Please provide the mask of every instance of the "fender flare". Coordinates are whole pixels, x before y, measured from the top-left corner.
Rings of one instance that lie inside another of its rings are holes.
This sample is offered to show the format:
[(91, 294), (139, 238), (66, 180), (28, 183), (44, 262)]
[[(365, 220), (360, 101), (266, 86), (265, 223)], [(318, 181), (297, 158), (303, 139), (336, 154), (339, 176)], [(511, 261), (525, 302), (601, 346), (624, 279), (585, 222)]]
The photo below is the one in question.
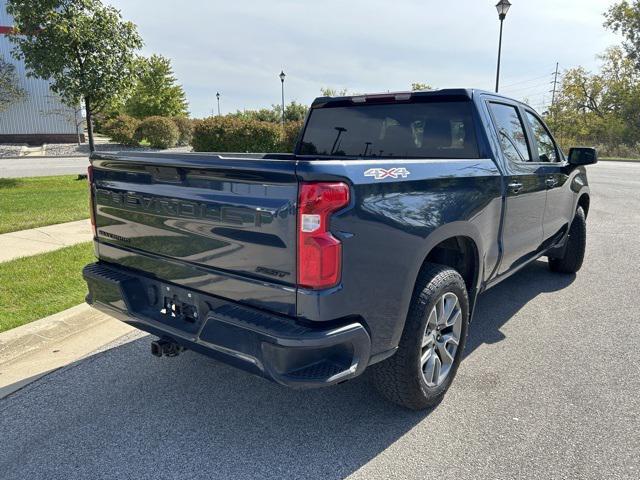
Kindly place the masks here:
[[(469, 301), (470, 319), (472, 318), (477, 296), (479, 292), (483, 275), (485, 251), (483, 239), (477, 226), (468, 221), (455, 221), (440, 226), (434, 230), (425, 238), (424, 247), (417, 253), (415, 262), (413, 262), (414, 268), (409, 275), (411, 288), (405, 293), (404, 303), (407, 307), (401, 318), (403, 318), (402, 329), (399, 329), (400, 333), (404, 330), (404, 325), (411, 303), (411, 298), (413, 295), (419, 273), (427, 257), (436, 246), (445, 240), (456, 237), (466, 237), (472, 240), (475, 246), (475, 275), (473, 288), (469, 291)], [(393, 341), (399, 341), (399, 337)]]

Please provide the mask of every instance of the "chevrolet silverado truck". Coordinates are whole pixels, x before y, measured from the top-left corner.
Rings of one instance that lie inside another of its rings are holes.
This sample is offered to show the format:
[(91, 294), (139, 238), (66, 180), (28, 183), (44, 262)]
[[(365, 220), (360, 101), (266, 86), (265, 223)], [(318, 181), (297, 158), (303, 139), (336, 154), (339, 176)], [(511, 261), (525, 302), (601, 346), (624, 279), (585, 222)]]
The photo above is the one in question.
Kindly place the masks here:
[(598, 161), (594, 148), (572, 148), (566, 157), (539, 115), (530, 106), (502, 96), (473, 89), (445, 89), (433, 91), (318, 98), (313, 102), (293, 154), (195, 153), (93, 153), (89, 173), (92, 220), (97, 261), (84, 268), (89, 304), (159, 338), (150, 347), (156, 356), (173, 356), (188, 348), (292, 388), (327, 386), (352, 379), (370, 368), (374, 386), (387, 398), (412, 410), (434, 406), (442, 399), (457, 372), (478, 295), (544, 255), (552, 272), (573, 274), (583, 265), (590, 194), (584, 165)]

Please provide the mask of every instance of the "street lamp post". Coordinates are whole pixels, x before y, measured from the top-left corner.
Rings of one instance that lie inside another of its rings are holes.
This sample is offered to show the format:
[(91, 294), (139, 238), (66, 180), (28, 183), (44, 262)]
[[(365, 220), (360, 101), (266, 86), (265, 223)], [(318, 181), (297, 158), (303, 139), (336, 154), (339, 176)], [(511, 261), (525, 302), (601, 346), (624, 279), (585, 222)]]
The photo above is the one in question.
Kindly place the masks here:
[(499, 42), (497, 64), (496, 81), (495, 88), (495, 92), (498, 93), (499, 87), (500, 64), (501, 56), (502, 35), (503, 29), (503, 22), (510, 7), (511, 3), (507, 0), (500, 0), (495, 6), (497, 10), (499, 15), (500, 25)]
[(220, 117), (220, 94), (218, 91), (216, 94), (217, 102), (218, 117), (219, 115)]
[(282, 104), (282, 116), (281, 120), (282, 124), (282, 128), (284, 129), (285, 117), (285, 111), (284, 90), (284, 83), (286, 75), (282, 69), (279, 75), (279, 77), (281, 81)]

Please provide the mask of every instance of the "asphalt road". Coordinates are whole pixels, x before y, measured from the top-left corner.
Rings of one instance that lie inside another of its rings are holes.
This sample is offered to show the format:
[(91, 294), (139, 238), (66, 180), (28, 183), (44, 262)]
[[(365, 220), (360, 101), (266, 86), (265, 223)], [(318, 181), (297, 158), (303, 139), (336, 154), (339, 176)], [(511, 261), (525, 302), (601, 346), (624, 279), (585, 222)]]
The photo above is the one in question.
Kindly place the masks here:
[(24, 157), (19, 159), (11, 158), (0, 158), (0, 178), (38, 177), (42, 176), (86, 174), (87, 169), (89, 162), (87, 157)]
[(51, 374), (0, 402), (0, 477), (4, 479), (191, 478), (281, 479), (285, 478), (360, 479), (511, 479), (515, 478), (566, 479), (640, 478), (640, 317), (640, 164), (602, 163), (589, 168), (593, 199), (588, 221), (588, 249), (584, 267), (576, 277), (551, 274), (540, 260), (483, 296), (471, 330), (466, 357), (444, 402), (432, 412), (406, 412), (378, 398), (365, 376), (334, 388), (302, 392), (288, 390), (189, 352), (175, 359), (157, 359), (149, 354), (149, 338), (131, 337), (71, 366)]

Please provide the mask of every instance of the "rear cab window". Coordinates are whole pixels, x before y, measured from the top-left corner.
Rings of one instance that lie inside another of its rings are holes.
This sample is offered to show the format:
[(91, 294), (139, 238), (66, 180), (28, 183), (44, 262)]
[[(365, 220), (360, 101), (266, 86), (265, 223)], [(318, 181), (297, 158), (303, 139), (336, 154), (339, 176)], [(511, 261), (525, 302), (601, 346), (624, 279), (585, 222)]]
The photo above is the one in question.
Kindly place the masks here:
[(531, 156), (528, 145), (525, 131), (525, 127), (517, 108), (515, 106), (496, 102), (490, 102), (489, 104), (502, 149), (504, 155), (512, 162), (531, 162)]
[(430, 101), (422, 102), (336, 106), (327, 106), (312, 109), (297, 154), (318, 156), (368, 158), (392, 158), (471, 159), (478, 158), (478, 149), (473, 118), (472, 103), (468, 101)]

